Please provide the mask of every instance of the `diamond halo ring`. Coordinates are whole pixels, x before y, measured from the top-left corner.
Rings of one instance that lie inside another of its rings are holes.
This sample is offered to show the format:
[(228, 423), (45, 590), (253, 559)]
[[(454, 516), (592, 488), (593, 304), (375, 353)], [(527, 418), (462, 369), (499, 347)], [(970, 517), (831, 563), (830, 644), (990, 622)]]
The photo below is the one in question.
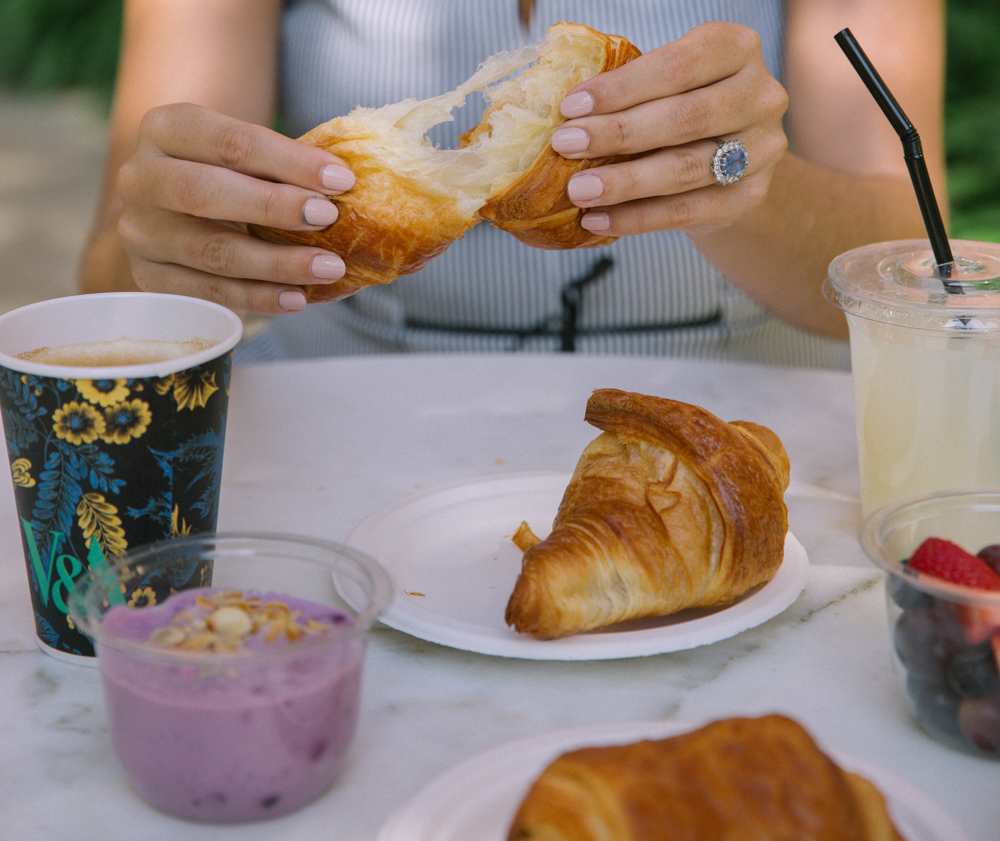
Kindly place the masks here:
[(712, 169), (716, 182), (723, 186), (733, 184), (741, 180), (749, 165), (750, 161), (749, 154), (744, 144), (735, 138), (731, 140), (716, 140), (718, 147), (712, 159)]

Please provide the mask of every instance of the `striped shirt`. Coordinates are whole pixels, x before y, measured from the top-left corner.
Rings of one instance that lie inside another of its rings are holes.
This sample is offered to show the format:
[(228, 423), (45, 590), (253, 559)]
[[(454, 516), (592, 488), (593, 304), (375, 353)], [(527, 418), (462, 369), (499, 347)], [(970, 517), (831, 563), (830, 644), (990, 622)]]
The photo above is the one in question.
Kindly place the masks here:
[[(676, 230), (623, 238), (607, 248), (552, 251), (531, 248), (483, 223), (418, 272), (387, 286), (366, 289), (347, 302), (310, 306), (304, 314), (274, 320), (241, 351), (245, 360), (338, 354), (416, 351), (551, 351), (564, 347), (567, 285), (588, 274), (604, 256), (613, 260), (610, 270), (578, 291), (574, 348), (578, 351), (712, 357), (808, 366), (847, 366), (846, 345), (803, 334), (774, 319), (728, 281)], [(519, 23), (516, 0), (292, 0), (283, 14), (280, 92), (287, 131), (296, 135), (357, 105), (378, 106), (408, 97), (427, 98), (458, 86), (489, 54), (540, 40), (548, 26), (560, 20), (574, 20), (630, 38), (644, 53), (675, 39), (700, 22), (719, 19), (742, 23), (760, 32), (768, 70), (781, 78), (783, 13), (781, 0), (537, 0), (528, 30)], [(478, 95), (448, 124), (436, 127), (429, 136), (438, 145), (454, 146), (459, 134), (476, 124), (483, 108)]]

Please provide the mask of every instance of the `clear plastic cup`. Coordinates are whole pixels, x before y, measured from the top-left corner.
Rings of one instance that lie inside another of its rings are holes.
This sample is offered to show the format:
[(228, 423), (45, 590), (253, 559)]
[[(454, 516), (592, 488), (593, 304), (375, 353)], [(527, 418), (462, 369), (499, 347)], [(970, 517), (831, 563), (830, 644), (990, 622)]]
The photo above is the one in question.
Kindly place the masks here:
[(908, 571), (904, 563), (928, 536), (953, 541), (972, 553), (1000, 543), (1000, 490), (985, 492), (956, 492), (931, 495), (878, 511), (865, 524), (861, 540), (870, 559), (885, 571), (887, 612), (894, 664), (915, 719), (924, 732), (948, 746), (991, 759), (1000, 759), (1000, 593), (967, 588)]
[[(162, 811), (185, 818), (213, 822), (239, 822), (288, 814), (325, 793), (342, 770), (358, 719), (360, 685), (367, 632), (390, 598), (391, 586), (387, 575), (372, 558), (343, 545), (293, 536), (250, 534), (219, 534), (163, 541), (137, 550), (112, 567), (93, 571), (78, 582), (69, 601), (72, 620), (94, 640), (103, 683), (112, 741), (132, 786), (143, 799)], [(121, 590), (152, 593), (196, 563), (212, 569), (211, 590), (253, 592), (279, 599), (330, 624), (328, 632), (279, 644), (263, 644), (226, 653), (180, 650), (150, 643), (150, 632), (167, 624), (179, 600), (194, 599), (198, 591), (173, 594), (162, 604), (131, 608), (120, 603)]]
[(952, 242), (957, 261), (952, 277), (959, 294), (949, 294), (935, 272), (933, 257), (925, 240), (878, 243), (846, 252), (831, 263), (825, 292), (846, 314), (849, 328), (855, 395), (862, 509), (865, 515), (894, 502), (941, 490), (1000, 487), (1000, 351), (1000, 245), (965, 241)]

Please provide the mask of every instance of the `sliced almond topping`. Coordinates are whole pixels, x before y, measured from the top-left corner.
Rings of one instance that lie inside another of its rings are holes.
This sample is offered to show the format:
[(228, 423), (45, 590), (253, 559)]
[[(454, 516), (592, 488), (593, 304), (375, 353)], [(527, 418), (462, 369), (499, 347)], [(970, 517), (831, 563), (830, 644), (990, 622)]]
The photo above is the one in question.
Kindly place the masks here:
[(270, 642), (274, 641), (285, 631), (286, 625), (285, 620), (277, 619), (269, 622), (265, 627), (265, 639)]
[(174, 627), (167, 626), (156, 629), (150, 636), (150, 640), (153, 644), (168, 647), (174, 647), (185, 641), (185, 634), (181, 629)]
[(210, 632), (206, 631), (189, 636), (180, 647), (185, 650), (199, 651), (209, 649), (216, 640), (215, 635)]

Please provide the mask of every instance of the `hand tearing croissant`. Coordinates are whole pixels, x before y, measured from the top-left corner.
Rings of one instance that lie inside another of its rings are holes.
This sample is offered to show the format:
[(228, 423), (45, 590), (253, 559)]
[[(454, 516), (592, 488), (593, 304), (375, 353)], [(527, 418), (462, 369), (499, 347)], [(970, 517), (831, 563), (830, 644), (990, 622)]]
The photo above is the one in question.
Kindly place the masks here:
[[(268, 241), (316, 246), (339, 254), (346, 263), (346, 275), (334, 283), (304, 287), (309, 302), (337, 299), (369, 285), (390, 283), (399, 276), (415, 272), (483, 219), (536, 247), (559, 249), (594, 246), (609, 242), (611, 238), (589, 232), (578, 224), (583, 211), (571, 204), (565, 190), (572, 174), (619, 159), (570, 160), (554, 152), (548, 144), (552, 131), (563, 120), (558, 106), (567, 93), (586, 79), (618, 67), (641, 55), (638, 49), (623, 37), (604, 34), (582, 24), (560, 23), (550, 28), (542, 44), (491, 57), (470, 79), (451, 92), (423, 101), (411, 99), (379, 108), (360, 108), (313, 128), (299, 139), (323, 148), (345, 160), (357, 178), (354, 188), (338, 197), (338, 222), (320, 231), (288, 231), (253, 225), (249, 231)], [(484, 91), (490, 104), (478, 126), (463, 136), (459, 150), (436, 149), (425, 136), (430, 127), (452, 120), (452, 113), (475, 91)]]
[(711, 608), (734, 602), (753, 588), (772, 579), (782, 562), (788, 520), (784, 496), (789, 480), (789, 461), (781, 442), (770, 429), (748, 421), (725, 422), (698, 406), (607, 388), (593, 393), (587, 405), (585, 420), (603, 431), (584, 451), (562, 499), (551, 533), (541, 541), (524, 522), (513, 538), (524, 553), (521, 571), (506, 609), (506, 621), (517, 630), (547, 640), (637, 619), (664, 616), (689, 608)]

